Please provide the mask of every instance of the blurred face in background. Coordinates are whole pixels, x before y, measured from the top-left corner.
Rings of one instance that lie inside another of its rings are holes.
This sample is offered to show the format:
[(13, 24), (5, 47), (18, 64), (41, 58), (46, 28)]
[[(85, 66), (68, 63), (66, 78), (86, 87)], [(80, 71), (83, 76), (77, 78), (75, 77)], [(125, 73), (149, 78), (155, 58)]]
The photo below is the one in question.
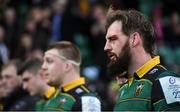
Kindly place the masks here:
[(20, 39), (20, 43), (23, 48), (30, 49), (32, 46), (32, 39), (31, 35), (27, 34), (22, 34), (21, 38)]
[(0, 99), (4, 97), (5, 95), (5, 91), (4, 84), (2, 80), (2, 77), (0, 75)]
[(16, 14), (15, 9), (11, 8), (9, 8), (5, 11), (5, 15), (4, 15), (6, 23), (11, 24), (13, 24), (15, 22), (16, 18)]
[(8, 95), (13, 92), (16, 88), (17, 87), (20, 85), (20, 80), (18, 76), (17, 75), (17, 70), (15, 66), (14, 65), (10, 65), (8, 66), (2, 70), (2, 79), (4, 86), (5, 90), (6, 88), (7, 95)]
[(42, 83), (46, 83), (45, 82), (39, 73), (35, 74), (32, 73), (28, 71), (25, 71), (22, 75), (22, 77), (23, 89), (27, 90), (30, 94), (30, 95), (34, 96), (32, 95), (37, 95), (41, 94), (40, 91), (42, 87)]
[(64, 12), (65, 8), (66, 8), (67, 0), (55, 0), (53, 4), (52, 5), (53, 11), (55, 14), (59, 14), (63, 12)]

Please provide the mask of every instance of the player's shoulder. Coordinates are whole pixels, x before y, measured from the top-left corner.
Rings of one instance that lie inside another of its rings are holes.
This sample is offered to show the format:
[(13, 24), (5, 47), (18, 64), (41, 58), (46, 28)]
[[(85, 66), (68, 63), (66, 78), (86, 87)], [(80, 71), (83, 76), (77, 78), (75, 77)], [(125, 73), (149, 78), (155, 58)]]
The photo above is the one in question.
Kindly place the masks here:
[(167, 104), (173, 103), (176, 102), (180, 102), (180, 75), (176, 73), (170, 71), (167, 71), (163, 72), (163, 73), (159, 75), (158, 81), (160, 82), (160, 85), (164, 94)]
[(166, 77), (175, 77), (180, 78), (180, 74), (174, 73), (176, 72), (165, 70), (167, 71), (165, 71), (160, 74), (159, 75), (157, 79), (163, 78)]

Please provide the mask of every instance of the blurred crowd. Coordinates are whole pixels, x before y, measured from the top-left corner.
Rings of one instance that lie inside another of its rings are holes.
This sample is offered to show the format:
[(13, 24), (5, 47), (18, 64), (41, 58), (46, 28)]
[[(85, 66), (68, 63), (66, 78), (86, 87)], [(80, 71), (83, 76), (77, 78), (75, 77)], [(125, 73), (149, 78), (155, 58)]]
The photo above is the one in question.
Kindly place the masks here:
[[(49, 44), (57, 41), (66, 40), (73, 42), (80, 48), (83, 59), (81, 73), (81, 75), (87, 78), (89, 86), (93, 91), (97, 91), (103, 102), (103, 110), (112, 110), (112, 106), (116, 97), (117, 91), (119, 87), (117, 84), (107, 73), (106, 64), (107, 66), (106, 56), (103, 50), (105, 42), (105, 25), (106, 13), (108, 12), (109, 2), (108, 0), (0, 0), (0, 68), (2, 68), (1, 75), (4, 70), (10, 74), (13, 81), (4, 83), (2, 82), (6, 80), (1, 77), (0, 82), (0, 98), (7, 97), (21, 85), (17, 75), (19, 65), (15, 65), (15, 67), (10, 70), (5, 69), (4, 65), (7, 64), (13, 60), (17, 60), (21, 63), (30, 58), (37, 58), (43, 61), (43, 54)], [(165, 65), (176, 72), (180, 73), (180, 13), (179, 0), (120, 0), (119, 5), (124, 9), (131, 8), (139, 10), (149, 17), (153, 24), (156, 32), (157, 47), (156, 52), (161, 55), (161, 59)], [(1, 91), (6, 91), (1, 88), (3, 86), (8, 88), (5, 96)], [(6, 77), (7, 80), (10, 77)], [(17, 95), (12, 97), (18, 97)]]

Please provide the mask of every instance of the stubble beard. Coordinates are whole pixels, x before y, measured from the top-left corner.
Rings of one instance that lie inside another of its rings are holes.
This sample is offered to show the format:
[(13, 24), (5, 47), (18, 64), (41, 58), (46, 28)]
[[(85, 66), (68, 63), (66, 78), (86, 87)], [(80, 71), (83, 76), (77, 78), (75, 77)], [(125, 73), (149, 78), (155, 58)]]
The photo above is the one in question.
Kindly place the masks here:
[(127, 79), (127, 75), (125, 74), (128, 70), (130, 62), (130, 49), (128, 41), (127, 41), (125, 45), (123, 46), (122, 50), (123, 50), (119, 56), (116, 56), (116, 60), (115, 61), (111, 60), (110, 61), (108, 65), (108, 72), (110, 76), (115, 77), (115, 76), (126, 77)]

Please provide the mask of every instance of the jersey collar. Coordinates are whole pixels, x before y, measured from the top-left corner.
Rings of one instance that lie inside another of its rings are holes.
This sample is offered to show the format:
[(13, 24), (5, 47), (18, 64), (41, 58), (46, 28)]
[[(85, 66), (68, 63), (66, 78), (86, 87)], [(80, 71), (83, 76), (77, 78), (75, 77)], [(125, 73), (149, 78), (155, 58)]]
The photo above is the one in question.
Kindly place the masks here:
[(71, 82), (67, 84), (62, 87), (65, 92), (66, 92), (80, 85), (85, 84), (85, 79), (81, 77), (81, 78), (78, 79)]
[(132, 78), (128, 79), (128, 86), (132, 86), (131, 85), (134, 79), (132, 76)]
[(55, 87), (51, 87), (44, 93), (44, 97), (47, 99), (51, 99), (49, 98), (53, 97), (56, 92), (56, 91)]
[(160, 64), (160, 57), (159, 56), (155, 56), (155, 57), (151, 59), (137, 70), (136, 73), (139, 78), (141, 78), (150, 70), (158, 64)]

